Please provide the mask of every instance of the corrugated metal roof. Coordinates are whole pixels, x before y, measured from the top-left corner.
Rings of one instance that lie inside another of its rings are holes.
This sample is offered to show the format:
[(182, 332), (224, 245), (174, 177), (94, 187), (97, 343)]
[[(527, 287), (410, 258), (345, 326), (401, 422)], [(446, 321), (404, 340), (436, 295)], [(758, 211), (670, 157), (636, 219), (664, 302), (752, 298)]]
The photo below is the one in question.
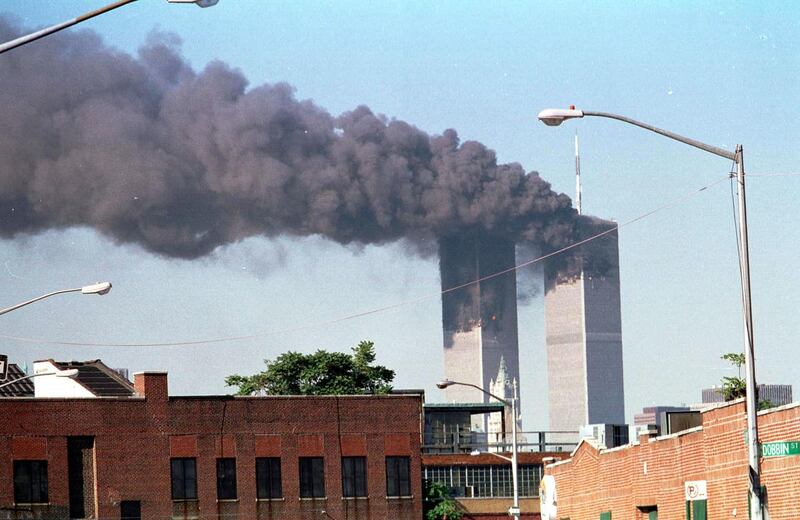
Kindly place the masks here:
[[(34, 382), (30, 379), (26, 379), (21, 381), (15, 382), (1, 388), (0, 389), (0, 397), (32, 397), (34, 394)], [(0, 383), (6, 383), (25, 376), (26, 375), (18, 365), (11, 363), (8, 367), (8, 374), (5, 381), (0, 381)]]

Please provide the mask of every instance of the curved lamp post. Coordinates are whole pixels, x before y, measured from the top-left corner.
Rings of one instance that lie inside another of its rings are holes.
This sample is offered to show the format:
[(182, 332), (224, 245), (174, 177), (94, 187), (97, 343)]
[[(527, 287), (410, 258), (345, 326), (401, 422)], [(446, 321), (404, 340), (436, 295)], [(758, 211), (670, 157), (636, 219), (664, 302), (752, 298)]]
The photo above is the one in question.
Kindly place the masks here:
[[(478, 390), (502, 403), (506, 406), (510, 405), (512, 412), (512, 456), (509, 458), (498, 454), (492, 453), (491, 454), (503, 459), (511, 462), (512, 468), (513, 500), (513, 504), (509, 511), (509, 515), (518, 520), (520, 519), (519, 495), (518, 480), (518, 470), (517, 458), (518, 453), (517, 440), (517, 414), (516, 410), (517, 392), (517, 383), (515, 378), (513, 381), (513, 397), (511, 402), (496, 395), (476, 385), (470, 383), (460, 382), (445, 379), (436, 384), (437, 388), (442, 389), (455, 385), (471, 387)], [(471, 455), (476, 455), (482, 453), (479, 451), (476, 453), (472, 451)]]
[(584, 111), (571, 106), (567, 109), (544, 109), (538, 115), (538, 119), (548, 126), (559, 126), (564, 120), (588, 117), (600, 117), (613, 119), (634, 125), (735, 162), (738, 187), (740, 254), (741, 258), (740, 271), (744, 317), (744, 327), (746, 386), (746, 408), (748, 443), (750, 511), (752, 520), (759, 520), (763, 518), (762, 512), (757, 428), (757, 409), (754, 358), (754, 344), (750, 280), (749, 254), (746, 207), (745, 177), (742, 146), (738, 144), (733, 152), (697, 141), (624, 116), (603, 112)]
[[(15, 39), (0, 45), (0, 54), (67, 28), (136, 1), (137, 0), (119, 0), (111, 4), (69, 20), (42, 29), (21, 37)], [(194, 3), (202, 7), (208, 7), (216, 4), (219, 0), (167, 0), (171, 3)]]
[(53, 375), (57, 377), (65, 377), (73, 379), (78, 375), (78, 369), (69, 369), (53, 372), (49, 372), (37, 373), (25, 376), (0, 384), (0, 388), (19, 382), (23, 380), (31, 379), (35, 377), (46, 376)]
[(91, 294), (106, 295), (111, 289), (113, 285), (109, 282), (102, 282), (77, 288), (60, 290), (49, 293), (15, 305), (0, 310), (0, 315), (2, 315), (41, 300), (49, 297), (61, 294), (75, 292), (80, 292), (83, 294)]

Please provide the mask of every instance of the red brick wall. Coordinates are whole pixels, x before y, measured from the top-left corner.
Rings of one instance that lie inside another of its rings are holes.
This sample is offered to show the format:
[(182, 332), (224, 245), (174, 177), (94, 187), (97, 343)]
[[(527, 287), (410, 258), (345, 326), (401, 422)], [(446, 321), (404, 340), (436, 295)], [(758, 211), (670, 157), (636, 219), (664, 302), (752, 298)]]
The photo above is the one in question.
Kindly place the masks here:
[[(636, 506), (658, 506), (659, 519), (685, 519), (684, 482), (692, 480), (707, 480), (708, 519), (747, 518), (747, 448), (744, 435), (746, 423), (743, 401), (703, 412), (703, 428), (657, 439), (641, 436), (639, 444), (612, 450), (599, 450), (590, 443), (583, 442), (570, 460), (545, 467), (545, 473), (555, 477), (558, 502), (558, 518), (597, 519), (602, 511), (611, 511), (614, 519), (645, 519)], [(767, 504), (771, 520), (798, 520), (800, 512), (800, 456), (762, 458), (762, 482), (767, 488)], [(758, 418), (760, 442), (800, 441), (800, 402), (760, 413)]]
[[(422, 397), (414, 395), (235, 398), (227, 397), (166, 397), (167, 382), (165, 373), (136, 377), (137, 392), (143, 392), (146, 398), (96, 399), (0, 399), (0, 509), (13, 507), (12, 460), (30, 458), (48, 460), (50, 507), (39, 510), (43, 517), (63, 517), (69, 503), (67, 476), (67, 436), (95, 436), (95, 449), (98, 517), (105, 519), (119, 518), (120, 500), (141, 500), (143, 518), (169, 518), (173, 513), (170, 482), (170, 456), (197, 456), (198, 500), (196, 506), (202, 518), (215, 518), (221, 514), (235, 514), (242, 518), (322, 519), (321, 508), (337, 520), (361, 518), (380, 519), (422, 518), (420, 446)], [(343, 451), (364, 451), (368, 461), (369, 498), (356, 505), (341, 499), (341, 477), (340, 462)], [(281, 456), (284, 500), (273, 503), (256, 502), (255, 456)], [(326, 501), (299, 501), (298, 456), (311, 454), (325, 456)], [(385, 457), (387, 453), (411, 456), (413, 500), (387, 500), (385, 486)], [(216, 458), (236, 456), (238, 502), (216, 503)]]

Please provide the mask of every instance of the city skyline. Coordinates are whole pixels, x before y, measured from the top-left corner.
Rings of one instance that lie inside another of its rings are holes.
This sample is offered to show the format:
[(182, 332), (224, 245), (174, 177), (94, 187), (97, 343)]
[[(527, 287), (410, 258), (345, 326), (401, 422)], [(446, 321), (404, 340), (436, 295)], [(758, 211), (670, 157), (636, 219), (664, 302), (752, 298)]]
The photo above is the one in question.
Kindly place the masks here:
[[(800, 38), (792, 21), (799, 7), (739, 5), (616, 6), (512, 5), (496, 10), (477, 3), (458, 9), (456, 4), (321, 5), (222, 1), (210, 9), (141, 1), (66, 31), (65, 35), (97, 31), (107, 44), (134, 55), (154, 29), (181, 37), (182, 52), (197, 71), (216, 58), (241, 70), (252, 86), (284, 81), (295, 87), (297, 100), (310, 99), (336, 116), (363, 104), (437, 135), (455, 127), (463, 141), (477, 139), (496, 151), (500, 162), (518, 162), (573, 198), (572, 138), (576, 127), (581, 133), (584, 213), (626, 222), (726, 176), (731, 165), (665, 139), (610, 122), (582, 121), (549, 130), (535, 120), (539, 109), (575, 103), (581, 108), (617, 112), (730, 149), (744, 144), (750, 203), (757, 380), (762, 383), (800, 384), (791, 367), (793, 339), (800, 331), (790, 311), (800, 303), (795, 259), (800, 241), (793, 211), (800, 178), (773, 174), (797, 174), (798, 109), (793, 103)], [(5, 306), (52, 290), (109, 279), (115, 289), (104, 298), (58, 297), (3, 317), (3, 335), (38, 340), (123, 343), (154, 343), (238, 336), (259, 337), (194, 347), (71, 347), (2, 339), (10, 363), (44, 358), (103, 359), (108, 365), (169, 371), (174, 393), (224, 393), (223, 375), (259, 371), (263, 361), (287, 350), (347, 350), (363, 338), (375, 341), (379, 362), (397, 370), (396, 387), (425, 387), (429, 402), (444, 399), (433, 384), (444, 375), (438, 269), (435, 257), (413, 254), (402, 244), (342, 247), (318, 238), (249, 239), (196, 261), (168, 260), (78, 229), (0, 241)], [(627, 421), (645, 405), (693, 402), (700, 387), (714, 385), (729, 372), (720, 355), (741, 350), (741, 319), (734, 226), (727, 181), (637, 223), (620, 227), (620, 261)], [(542, 430), (546, 422), (546, 381), (542, 287), (533, 286), (519, 311), (521, 388), (525, 428)], [(70, 18), (106, 2), (36, 2), (7, 2), (0, 13), (31, 29)], [(420, 299), (426, 300), (359, 319), (323, 325), (351, 314)], [(15, 98), (7, 92), (0, 105), (9, 106)], [(569, 20), (569, 24), (545, 24), (542, 20)]]

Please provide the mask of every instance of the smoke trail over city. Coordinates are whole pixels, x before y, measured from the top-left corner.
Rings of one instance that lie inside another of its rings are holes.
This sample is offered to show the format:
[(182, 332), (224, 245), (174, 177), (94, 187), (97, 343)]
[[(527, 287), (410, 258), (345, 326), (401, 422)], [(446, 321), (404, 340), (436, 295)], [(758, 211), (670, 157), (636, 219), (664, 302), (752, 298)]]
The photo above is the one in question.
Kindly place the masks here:
[[(421, 251), (436, 252), (436, 237), (485, 232), (519, 242), (531, 242), (546, 250), (569, 244), (580, 228), (568, 197), (555, 191), (535, 173), (526, 174), (519, 164), (497, 164), (494, 152), (476, 141), (461, 142), (453, 129), (433, 137), (407, 123), (379, 116), (363, 105), (336, 117), (309, 101), (297, 100), (290, 85), (282, 83), (250, 87), (242, 73), (218, 61), (197, 72), (181, 57), (175, 36), (155, 35), (133, 56), (111, 49), (90, 31), (77, 31), (40, 41), (23, 50), (0, 55), (0, 111), (5, 126), (0, 136), (0, 236), (6, 238), (60, 228), (88, 226), (120, 243), (136, 243), (145, 249), (166, 257), (195, 258), (250, 236), (319, 235), (342, 244), (378, 244), (404, 239)], [(0, 17), (0, 42), (27, 31)]]

